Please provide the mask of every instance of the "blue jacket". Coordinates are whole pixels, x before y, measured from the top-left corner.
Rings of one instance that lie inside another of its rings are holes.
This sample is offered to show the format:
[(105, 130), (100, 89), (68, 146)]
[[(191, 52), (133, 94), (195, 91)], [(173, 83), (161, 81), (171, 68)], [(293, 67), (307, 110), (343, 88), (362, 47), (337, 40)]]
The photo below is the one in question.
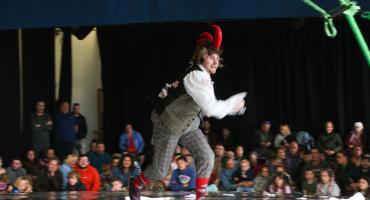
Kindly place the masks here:
[[(142, 153), (144, 148), (144, 142), (142, 137), (140, 133), (135, 131), (133, 131), (133, 134), (134, 144), (136, 148), (138, 153)], [(128, 141), (128, 137), (126, 132), (123, 132), (120, 138), (119, 144), (119, 148), (121, 151), (122, 152), (127, 151), (129, 142)]]
[(104, 164), (110, 164), (111, 162), (111, 156), (107, 153), (100, 154), (96, 152), (94, 152), (88, 155), (89, 159), (91, 165), (96, 168), (100, 175), (101, 172), (102, 174), (102, 168)]
[(133, 171), (128, 171), (130, 172), (126, 173), (125, 172), (121, 170), (122, 169), (118, 167), (114, 167), (112, 170), (113, 177), (115, 178), (119, 178), (122, 182), (124, 187), (128, 187), (128, 181), (129, 177), (137, 177), (139, 174), (138, 169), (137, 171), (137, 167), (136, 169), (135, 167)]
[[(196, 186), (196, 173), (193, 167), (187, 167), (186, 169), (182, 170), (178, 169), (174, 170), (172, 174), (171, 179), (169, 186), (169, 189), (172, 191), (181, 191), (194, 190)], [(180, 176), (186, 176), (190, 178), (190, 180), (186, 188), (184, 186), (180, 181)]]
[(54, 130), (56, 137), (64, 142), (69, 143), (74, 143), (77, 138), (77, 135), (75, 129), (75, 125), (78, 125), (77, 118), (72, 114), (74, 113), (68, 113), (66, 114), (58, 112), (54, 117)]
[(236, 189), (236, 187), (235, 183), (233, 179), (233, 174), (234, 174), (236, 170), (234, 169), (229, 169), (223, 168), (221, 171), (221, 176), (220, 176), (222, 187), (225, 191), (232, 191)]

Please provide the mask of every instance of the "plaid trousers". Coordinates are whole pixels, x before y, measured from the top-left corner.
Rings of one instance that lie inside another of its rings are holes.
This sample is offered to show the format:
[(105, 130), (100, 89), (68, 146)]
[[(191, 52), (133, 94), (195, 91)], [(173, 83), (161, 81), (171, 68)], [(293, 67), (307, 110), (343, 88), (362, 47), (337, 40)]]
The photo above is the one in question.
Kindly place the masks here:
[(145, 169), (144, 172), (145, 177), (152, 180), (160, 180), (164, 178), (168, 173), (169, 168), (171, 163), (174, 152), (178, 144), (179, 144), (187, 148), (191, 154), (195, 162), (196, 168), (197, 177), (202, 178), (208, 178), (213, 170), (214, 160), (214, 154), (204, 135), (198, 127), (199, 125), (199, 120), (195, 120), (185, 133), (173, 133), (161, 124), (162, 123), (158, 120), (158, 116), (153, 110), (152, 114), (153, 128), (152, 144), (154, 145), (154, 154), (152, 164)]

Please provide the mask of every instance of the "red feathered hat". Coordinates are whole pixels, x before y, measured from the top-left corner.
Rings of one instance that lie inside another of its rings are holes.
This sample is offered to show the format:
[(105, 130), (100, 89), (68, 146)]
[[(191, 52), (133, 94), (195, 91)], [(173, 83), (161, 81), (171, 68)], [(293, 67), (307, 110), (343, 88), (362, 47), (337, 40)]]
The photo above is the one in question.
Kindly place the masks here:
[(197, 46), (205, 46), (209, 44), (211, 44), (213, 49), (219, 49), (221, 45), (222, 41), (222, 33), (221, 28), (217, 25), (212, 25), (211, 27), (213, 28), (214, 32), (213, 36), (208, 32), (203, 32), (199, 35), (197, 40), (196, 43)]

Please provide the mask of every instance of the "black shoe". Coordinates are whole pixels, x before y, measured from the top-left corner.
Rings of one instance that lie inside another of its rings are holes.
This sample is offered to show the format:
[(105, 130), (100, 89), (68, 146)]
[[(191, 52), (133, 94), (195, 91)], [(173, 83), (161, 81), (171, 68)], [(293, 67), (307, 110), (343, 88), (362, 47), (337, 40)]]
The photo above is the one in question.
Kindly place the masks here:
[(129, 194), (130, 200), (140, 200), (140, 189), (135, 187), (134, 184), (134, 182), (135, 178), (133, 177), (129, 177), (129, 185), (128, 183), (129, 187)]

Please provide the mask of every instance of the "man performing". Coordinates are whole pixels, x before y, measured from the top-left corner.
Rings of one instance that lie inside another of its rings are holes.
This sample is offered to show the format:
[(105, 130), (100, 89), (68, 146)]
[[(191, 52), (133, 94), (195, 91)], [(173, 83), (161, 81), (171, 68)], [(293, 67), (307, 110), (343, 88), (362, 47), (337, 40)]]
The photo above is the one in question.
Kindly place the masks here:
[(168, 93), (165, 88), (159, 96), (162, 98), (152, 113), (153, 129), (153, 135), (152, 142), (154, 146), (154, 154), (152, 164), (136, 178), (130, 178), (129, 183), (129, 195), (131, 200), (136, 200), (140, 199), (140, 189), (152, 180), (160, 180), (166, 176), (168, 171), (175, 148), (179, 144), (187, 148), (194, 158), (196, 167), (196, 199), (205, 199), (206, 189), (209, 177), (212, 171), (214, 163), (214, 154), (202, 132), (199, 128), (200, 122), (204, 116), (213, 117), (220, 119), (228, 115), (240, 115), (244, 113), (245, 109), (244, 107), (245, 103), (244, 98), (246, 94), (245, 92), (237, 94), (225, 100), (217, 100), (214, 93), (213, 83), (210, 75), (215, 74), (220, 64), (222, 33), (219, 26), (213, 24), (214, 33), (213, 37), (209, 32), (204, 32), (200, 34), (196, 42), (196, 49), (192, 58), (192, 65), (180, 79), (168, 87)]

